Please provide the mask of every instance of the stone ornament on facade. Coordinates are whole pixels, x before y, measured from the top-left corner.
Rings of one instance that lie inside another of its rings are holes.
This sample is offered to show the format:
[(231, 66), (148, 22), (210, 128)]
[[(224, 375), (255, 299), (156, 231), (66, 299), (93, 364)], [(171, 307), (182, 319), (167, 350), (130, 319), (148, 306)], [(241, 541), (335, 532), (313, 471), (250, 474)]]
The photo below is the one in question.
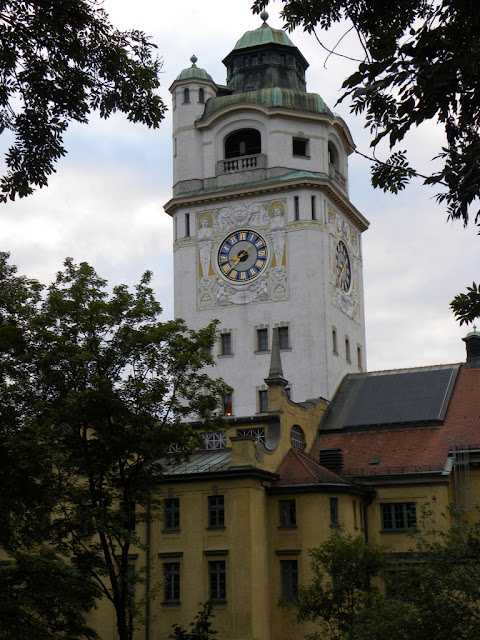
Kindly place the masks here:
[(286, 233), (285, 226), (286, 224), (284, 208), (283, 204), (279, 202), (275, 202), (270, 207), (270, 235), (274, 251), (276, 267), (282, 267), (284, 263), (283, 259), (286, 239)]
[[(197, 238), (199, 261), (199, 268), (197, 294), (197, 305), (199, 310), (211, 309), (217, 306), (238, 305), (271, 301), (287, 300), (289, 296), (289, 287), (286, 263), (286, 226), (285, 201), (277, 200), (250, 204), (239, 204), (229, 207), (200, 212), (197, 218)], [(227, 282), (220, 275), (215, 255), (224, 240), (226, 233), (245, 228), (251, 228), (267, 237), (273, 250), (268, 253), (273, 255), (266, 270), (257, 278), (244, 283)]]
[(202, 273), (202, 277), (208, 277), (212, 251), (213, 247), (213, 220), (211, 215), (206, 214), (198, 218), (199, 227), (197, 234), (198, 243)]

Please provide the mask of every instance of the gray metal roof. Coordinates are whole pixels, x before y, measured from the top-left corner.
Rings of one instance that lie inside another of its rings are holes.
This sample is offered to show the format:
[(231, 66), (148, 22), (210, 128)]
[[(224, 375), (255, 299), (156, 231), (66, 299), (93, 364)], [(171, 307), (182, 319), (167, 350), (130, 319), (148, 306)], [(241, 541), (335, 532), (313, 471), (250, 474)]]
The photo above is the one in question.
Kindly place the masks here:
[(442, 422), (445, 415), (460, 365), (441, 365), (430, 367), (347, 375), (342, 382), (320, 426), (320, 431), (383, 425)]
[(199, 451), (192, 454), (188, 460), (179, 462), (166, 468), (165, 475), (190, 474), (217, 471), (222, 471), (228, 469), (231, 465), (231, 448), (222, 449)]

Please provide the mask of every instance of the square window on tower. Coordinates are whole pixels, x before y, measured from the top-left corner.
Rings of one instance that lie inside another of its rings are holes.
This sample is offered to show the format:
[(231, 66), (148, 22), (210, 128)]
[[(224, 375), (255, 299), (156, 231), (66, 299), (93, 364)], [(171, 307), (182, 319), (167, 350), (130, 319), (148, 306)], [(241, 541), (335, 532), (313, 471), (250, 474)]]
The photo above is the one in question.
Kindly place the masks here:
[(279, 343), (280, 349), (288, 349), (290, 348), (289, 337), (289, 327), (287, 326), (285, 327), (279, 327), (278, 329), (279, 339)]
[(260, 329), (257, 329), (257, 351), (267, 351), (269, 350), (268, 345), (268, 329), (264, 328)]
[(295, 156), (309, 157), (309, 140), (304, 138), (298, 138), (294, 137), (292, 140), (292, 154)]
[(227, 355), (232, 355), (232, 344), (231, 333), (222, 333), (220, 337), (220, 355), (224, 356)]

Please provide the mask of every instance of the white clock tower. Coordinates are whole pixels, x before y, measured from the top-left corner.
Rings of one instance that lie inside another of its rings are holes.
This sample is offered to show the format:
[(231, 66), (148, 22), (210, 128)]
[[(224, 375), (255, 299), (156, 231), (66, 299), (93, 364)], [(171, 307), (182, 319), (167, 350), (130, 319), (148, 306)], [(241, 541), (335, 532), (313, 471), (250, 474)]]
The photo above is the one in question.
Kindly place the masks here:
[(227, 86), (216, 84), (206, 71), (196, 66), (197, 59), (192, 55), (192, 66), (182, 71), (170, 88), (173, 98), (173, 197), (164, 207), (174, 222), (174, 313), (195, 330), (206, 325), (211, 319), (219, 319), (215, 374), (223, 377), (234, 389), (232, 397), (224, 399), (224, 412), (240, 418), (265, 411), (265, 378), (268, 372), (273, 329), (278, 326), (283, 369), (291, 399), (299, 402), (320, 396), (329, 400), (345, 374), (365, 369), (365, 342), (361, 234), (369, 224), (348, 199), (348, 157), (355, 146), (344, 120), (332, 113), (318, 94), (306, 92), (305, 72), (309, 64), (283, 31), (270, 28), (265, 11), (261, 28), (245, 33), (223, 61), (227, 69)]

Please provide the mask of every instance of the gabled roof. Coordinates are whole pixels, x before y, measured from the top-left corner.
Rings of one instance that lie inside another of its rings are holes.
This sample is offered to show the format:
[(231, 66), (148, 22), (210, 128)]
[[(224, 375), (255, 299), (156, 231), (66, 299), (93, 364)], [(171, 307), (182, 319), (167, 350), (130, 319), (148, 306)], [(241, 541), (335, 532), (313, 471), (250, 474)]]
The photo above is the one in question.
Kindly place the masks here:
[(317, 463), (312, 457), (296, 449), (292, 448), (288, 452), (279, 466), (276, 472), (280, 478), (272, 484), (273, 487), (288, 486), (317, 485), (329, 485), (348, 486), (350, 483), (340, 476)]
[[(313, 458), (318, 460), (320, 449), (341, 449), (343, 456), (343, 467), (345, 475), (374, 475), (411, 473), (442, 472), (446, 466), (453, 439), (464, 439), (470, 449), (480, 449), (480, 369), (467, 369), (465, 365), (457, 365), (457, 374), (453, 390), (447, 400), (443, 420), (429, 423), (421, 420), (407, 424), (400, 422), (387, 425), (365, 424), (351, 428), (339, 429), (329, 431), (320, 426), (319, 433), (310, 453)], [(349, 395), (340, 396), (341, 386), (332, 402), (351, 406), (352, 399), (351, 395), (358, 391), (351, 387)], [(385, 398), (380, 395), (371, 397), (371, 402), (385, 403)], [(401, 372), (390, 372), (392, 382), (400, 376)]]

